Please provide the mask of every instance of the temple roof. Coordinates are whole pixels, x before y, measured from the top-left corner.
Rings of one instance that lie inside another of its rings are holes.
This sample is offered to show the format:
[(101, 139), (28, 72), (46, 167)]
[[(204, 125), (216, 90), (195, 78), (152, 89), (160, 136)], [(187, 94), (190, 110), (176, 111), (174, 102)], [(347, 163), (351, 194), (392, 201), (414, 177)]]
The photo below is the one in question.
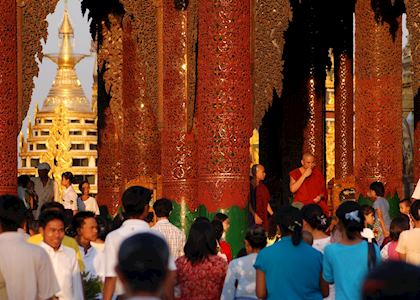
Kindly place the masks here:
[(52, 60), (58, 67), (57, 73), (50, 90), (41, 110), (43, 112), (51, 112), (55, 110), (57, 106), (62, 102), (69, 111), (84, 112), (91, 112), (91, 106), (85, 95), (75, 70), (75, 65), (88, 55), (84, 55), (74, 54), (73, 49), (73, 39), (74, 33), (66, 7), (64, 11), (63, 21), (62, 22), (59, 31), (59, 35), (61, 42), (60, 50), (58, 54), (46, 54), (45, 56)]

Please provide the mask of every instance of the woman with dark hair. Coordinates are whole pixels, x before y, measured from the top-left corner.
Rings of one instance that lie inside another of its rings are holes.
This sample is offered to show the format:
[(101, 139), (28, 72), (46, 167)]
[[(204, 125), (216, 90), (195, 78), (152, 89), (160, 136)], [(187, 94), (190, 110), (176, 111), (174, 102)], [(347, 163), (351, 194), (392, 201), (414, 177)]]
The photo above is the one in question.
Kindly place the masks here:
[(390, 234), (389, 239), (385, 240), (382, 247), (381, 251), (381, 255), (383, 260), (400, 260), (398, 253), (396, 249), (400, 235), (402, 232), (410, 229), (410, 221), (406, 214), (402, 214), (396, 217), (391, 221), (390, 230)]
[(87, 180), (83, 180), (83, 181), (79, 183), (79, 189), (82, 193), (80, 197), (79, 196), (77, 200), (78, 210), (81, 211), (90, 211), (98, 215), (100, 214), (99, 208), (96, 200), (94, 197), (90, 196), (90, 185), (88, 181)]
[(269, 247), (262, 249), (258, 255), (254, 266), (256, 269), (256, 294), (258, 298), (269, 299), (321, 299), (328, 296), (328, 285), (321, 279), (322, 267), (322, 254), (318, 251), (306, 243), (302, 242), (302, 230), (303, 222), (301, 212), (295, 207), (287, 206), (279, 209), (276, 215), (276, 221), (278, 225), (281, 236), (281, 240)]
[(356, 202), (349, 201), (341, 204), (336, 211), (336, 215), (339, 221), (337, 225), (337, 229), (341, 236), (339, 243), (333, 243), (327, 246), (324, 251), (323, 274), (324, 280), (330, 283), (335, 283), (335, 289), (336, 299), (346, 299), (351, 300), (360, 298), (362, 284), (365, 277), (370, 269), (380, 262), (381, 258), (378, 246), (373, 243), (369, 243), (362, 238), (361, 233), (364, 227), (364, 215), (359, 204)]
[(267, 236), (266, 232), (262, 226), (256, 225), (248, 229), (245, 239), (245, 247), (247, 255), (233, 260), (229, 265), (222, 292), (221, 300), (236, 300), (257, 299), (255, 292), (255, 284), (256, 272), (254, 266), (256, 258), (261, 249), (265, 247), (267, 243)]
[(316, 204), (308, 204), (303, 207), (301, 211), (303, 218), (303, 230), (308, 232), (312, 234), (314, 240), (313, 245), (314, 248), (323, 253), (324, 249), (326, 245), (330, 244), (330, 237), (325, 232), (329, 226), (329, 221), (323, 211), (321, 207)]
[(78, 212), (77, 205), (77, 199), (78, 197), (72, 186), (73, 180), (74, 182), (74, 177), (72, 173), (70, 172), (64, 172), (62, 175), (62, 179), (61, 183), (64, 188), (63, 192), (62, 203), (65, 209), (69, 209), (73, 211), (73, 215), (74, 215)]
[(211, 223), (214, 229), (218, 246), (219, 252), (219, 256), (221, 256), (226, 259), (228, 263), (233, 260), (232, 259), (232, 253), (230, 245), (226, 241), (222, 240), (222, 238), (224, 230), (222, 222), (217, 220), (213, 220)]
[(222, 258), (217, 255), (217, 243), (215, 233), (211, 223), (207, 220), (200, 219), (192, 224), (187, 241), (184, 248), (185, 255), (180, 257), (176, 260), (177, 276), (181, 291), (181, 299), (186, 300), (218, 300), (220, 297), (227, 268), (227, 262)]

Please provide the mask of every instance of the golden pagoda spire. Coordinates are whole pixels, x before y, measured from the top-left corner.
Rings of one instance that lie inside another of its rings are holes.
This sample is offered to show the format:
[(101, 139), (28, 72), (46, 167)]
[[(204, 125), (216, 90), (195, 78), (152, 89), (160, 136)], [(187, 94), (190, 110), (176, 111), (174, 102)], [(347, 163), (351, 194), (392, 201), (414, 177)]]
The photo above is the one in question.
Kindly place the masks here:
[(89, 55), (74, 54), (73, 47), (74, 32), (67, 9), (67, 1), (65, 1), (65, 5), (63, 19), (58, 32), (61, 41), (59, 53), (57, 54), (47, 54), (46, 56), (58, 65), (57, 73), (52, 86), (42, 108), (42, 111), (54, 112), (59, 105), (63, 104), (69, 111), (84, 112), (91, 112), (91, 106), (86, 98), (74, 68), (76, 64)]

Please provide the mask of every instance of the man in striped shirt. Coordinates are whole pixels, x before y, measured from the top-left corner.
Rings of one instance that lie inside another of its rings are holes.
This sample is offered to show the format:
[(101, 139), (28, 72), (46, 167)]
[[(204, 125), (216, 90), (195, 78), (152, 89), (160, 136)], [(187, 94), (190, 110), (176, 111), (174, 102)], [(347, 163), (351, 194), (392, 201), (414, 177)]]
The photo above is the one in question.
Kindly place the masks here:
[(174, 225), (170, 223), (169, 219), (168, 219), (173, 209), (172, 202), (167, 199), (163, 198), (158, 200), (154, 203), (153, 208), (158, 219), (157, 223), (151, 229), (158, 231), (166, 240), (169, 246), (172, 255), (175, 259), (183, 255), (184, 253), (183, 249), (186, 241), (186, 237), (183, 231), (178, 228)]

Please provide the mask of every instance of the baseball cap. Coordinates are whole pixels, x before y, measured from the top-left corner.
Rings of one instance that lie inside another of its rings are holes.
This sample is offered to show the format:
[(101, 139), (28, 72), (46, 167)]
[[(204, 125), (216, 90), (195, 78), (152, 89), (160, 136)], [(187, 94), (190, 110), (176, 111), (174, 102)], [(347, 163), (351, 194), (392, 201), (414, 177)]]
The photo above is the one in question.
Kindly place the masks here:
[(49, 164), (45, 162), (43, 163), (41, 163), (36, 166), (37, 169), (40, 170), (47, 170), (49, 171), (51, 169)]

